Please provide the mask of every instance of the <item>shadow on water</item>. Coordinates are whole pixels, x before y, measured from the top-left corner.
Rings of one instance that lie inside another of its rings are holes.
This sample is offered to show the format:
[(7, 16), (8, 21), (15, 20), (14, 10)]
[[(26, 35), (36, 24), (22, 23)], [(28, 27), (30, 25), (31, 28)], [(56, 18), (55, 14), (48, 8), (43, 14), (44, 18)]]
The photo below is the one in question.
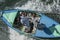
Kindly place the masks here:
[(10, 40), (9, 37), (9, 31), (8, 33), (9, 30), (6, 24), (1, 20), (0, 21), (0, 40)]

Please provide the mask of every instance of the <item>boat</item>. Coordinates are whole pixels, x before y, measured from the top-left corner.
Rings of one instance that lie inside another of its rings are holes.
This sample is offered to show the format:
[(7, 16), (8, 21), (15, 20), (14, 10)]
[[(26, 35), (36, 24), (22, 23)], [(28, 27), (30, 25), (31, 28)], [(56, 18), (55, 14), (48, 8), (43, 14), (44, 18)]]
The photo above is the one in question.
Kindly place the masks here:
[[(9, 10), (5, 10), (1, 11), (1, 16), (0, 14), (1, 20), (3, 20), (6, 25), (7, 23), (7, 26), (15, 30), (21, 34), (22, 35), (27, 35), (33, 38), (60, 38), (60, 23), (59, 19), (60, 21), (59, 16), (60, 14), (59, 14), (45, 13), (36, 11), (28, 10), (20, 10), (16, 9), (13, 9)], [(34, 19), (33, 18), (37, 18), (35, 19)], [(32, 21), (32, 19), (34, 20)], [(57, 17), (57, 15), (58, 15), (58, 16)], [(35, 28), (35, 26), (36, 26), (36, 27)]]

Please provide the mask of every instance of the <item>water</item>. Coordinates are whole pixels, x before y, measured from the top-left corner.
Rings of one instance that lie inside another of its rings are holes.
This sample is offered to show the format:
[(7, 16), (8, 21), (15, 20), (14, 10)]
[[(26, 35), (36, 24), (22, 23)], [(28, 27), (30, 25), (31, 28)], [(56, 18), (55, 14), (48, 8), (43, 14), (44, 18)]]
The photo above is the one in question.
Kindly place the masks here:
[(47, 0), (46, 2), (42, 2), (41, 0), (29, 0), (29, 1), (20, 7), (18, 6), (15, 7), (15, 9), (24, 9), (22, 10), (26, 9), (24, 10), (30, 10), (39, 11), (47, 13), (47, 12), (50, 13), (50, 12), (53, 13), (60, 13), (60, 11), (59, 7), (60, 9), (59, 0), (55, 1), (57, 0), (55, 0), (50, 4), (46, 4)]

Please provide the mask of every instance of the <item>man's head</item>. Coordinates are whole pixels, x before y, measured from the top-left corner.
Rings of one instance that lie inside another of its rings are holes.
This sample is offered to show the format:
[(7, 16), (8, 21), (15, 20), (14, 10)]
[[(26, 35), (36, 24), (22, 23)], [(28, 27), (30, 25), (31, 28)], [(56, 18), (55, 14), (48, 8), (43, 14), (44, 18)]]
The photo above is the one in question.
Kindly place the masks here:
[(33, 13), (32, 16), (35, 17), (36, 17), (36, 13)]

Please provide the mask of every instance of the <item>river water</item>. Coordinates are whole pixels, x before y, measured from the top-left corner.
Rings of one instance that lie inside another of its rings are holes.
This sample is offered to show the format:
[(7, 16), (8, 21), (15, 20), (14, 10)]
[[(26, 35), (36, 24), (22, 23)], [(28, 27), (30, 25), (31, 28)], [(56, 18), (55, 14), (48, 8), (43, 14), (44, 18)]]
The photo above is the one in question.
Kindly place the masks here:
[(50, 13), (48, 12), (55, 13), (60, 13), (60, 9), (59, 0), (55, 1), (57, 0), (53, 0), (53, 2), (49, 4), (50, 3), (46, 4), (48, 1), (43, 2), (40, 0), (31, 0), (27, 1), (24, 5), (20, 6), (19, 5), (18, 1), (16, 4), (19, 6), (14, 5), (17, 6), (13, 8), (17, 9), (21, 9), (25, 10), (23, 9), (28, 10), (32, 10), (44, 12), (46, 13), (46, 12)]

